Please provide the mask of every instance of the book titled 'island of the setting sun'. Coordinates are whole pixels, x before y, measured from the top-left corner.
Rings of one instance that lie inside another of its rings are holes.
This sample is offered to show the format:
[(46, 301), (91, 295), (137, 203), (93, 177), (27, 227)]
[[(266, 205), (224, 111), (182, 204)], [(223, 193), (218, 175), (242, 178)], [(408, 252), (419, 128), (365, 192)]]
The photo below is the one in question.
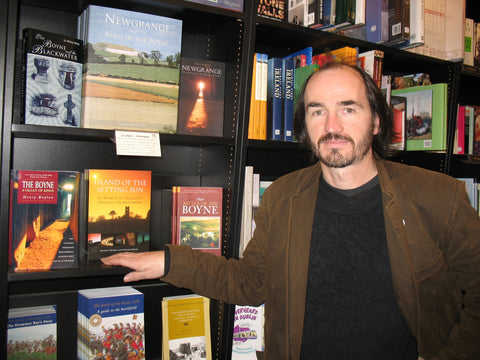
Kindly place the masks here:
[(87, 169), (85, 173), (88, 192), (87, 251), (87, 260), (95, 260), (121, 252), (141, 252), (148, 251), (150, 246), (150, 220), (151, 198), (151, 171), (143, 170)]

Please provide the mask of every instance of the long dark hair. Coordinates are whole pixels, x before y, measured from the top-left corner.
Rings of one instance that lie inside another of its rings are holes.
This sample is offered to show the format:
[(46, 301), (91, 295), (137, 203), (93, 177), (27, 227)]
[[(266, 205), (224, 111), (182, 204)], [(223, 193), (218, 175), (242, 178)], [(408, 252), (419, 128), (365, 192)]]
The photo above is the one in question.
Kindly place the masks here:
[(315, 74), (329, 69), (333, 69), (347, 67), (354, 69), (362, 78), (366, 88), (366, 93), (372, 115), (378, 115), (379, 119), (379, 132), (374, 137), (372, 145), (373, 151), (381, 157), (384, 158), (391, 156), (394, 152), (391, 147), (391, 143), (393, 134), (393, 114), (383, 95), (372, 78), (359, 67), (349, 65), (341, 63), (336, 63), (332, 62), (321, 67), (307, 78), (298, 97), (294, 117), (294, 132), (297, 139), (301, 146), (308, 149), (311, 149), (310, 139), (306, 129), (305, 116), (305, 90), (308, 83)]

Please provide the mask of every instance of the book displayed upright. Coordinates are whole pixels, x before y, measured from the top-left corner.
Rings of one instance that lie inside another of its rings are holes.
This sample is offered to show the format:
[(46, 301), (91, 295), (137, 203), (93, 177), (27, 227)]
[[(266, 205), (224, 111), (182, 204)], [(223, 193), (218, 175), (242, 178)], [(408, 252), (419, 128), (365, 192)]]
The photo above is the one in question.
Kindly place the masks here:
[(142, 252), (150, 250), (150, 221), (151, 199), (151, 171), (147, 170), (90, 169), (85, 169), (85, 176), (88, 195), (87, 204), (87, 237), (86, 254), (88, 260), (97, 260), (103, 257), (122, 252)]
[(78, 22), (78, 32), (85, 45), (85, 60), (83, 82), (82, 126), (88, 128), (154, 131), (168, 133), (175, 133), (177, 120), (182, 30), (182, 20), (151, 14), (94, 5), (89, 5), (80, 16)]
[(265, 303), (257, 307), (251, 306), (245, 306), (235, 305), (235, 311), (232, 350), (232, 360), (257, 360), (256, 351), (264, 351), (264, 311)]
[(162, 301), (162, 326), (163, 330), (162, 341), (162, 360), (181, 359), (199, 359), (212, 360), (212, 352), (210, 328), (210, 299), (196, 294), (190, 295), (164, 297)]
[(283, 141), (293, 141), (293, 127), (294, 105), (294, 89), (295, 81), (294, 77), (295, 71), (295, 58), (290, 57), (282, 60), (282, 88), (283, 110)]
[(78, 267), (79, 231), (79, 191), (80, 173), (76, 171), (48, 171), (26, 170), (11, 170), (10, 208), (9, 229), (10, 269), (14, 271), (32, 271)]
[(37, 306), (18, 308), (10, 308), (8, 311), (7, 334), (7, 360), (19, 359), (32, 360), (38, 359), (51, 360), (57, 359), (57, 317), (56, 306), (52, 305)]
[(216, 61), (189, 58), (183, 57), (181, 61), (180, 87), (177, 129), (177, 134), (185, 134), (215, 136), (223, 136), (223, 129), (225, 86), (225, 63)]
[(288, 0), (278, 0), (274, 1), (266, 0), (259, 0), (257, 10), (257, 15), (269, 19), (282, 22), (287, 22)]
[(407, 135), (406, 150), (432, 150), (441, 151), (446, 149), (446, 139), (447, 99), (447, 84), (443, 83), (429, 85), (417, 86), (407, 88), (392, 90), (392, 96), (402, 96), (407, 98), (406, 107), (407, 111), (406, 116), (406, 129)]
[(393, 116), (393, 131), (392, 142), (391, 147), (396, 150), (405, 150), (406, 140), (406, 124), (407, 102), (407, 98), (400, 96), (390, 96), (390, 103), (392, 108)]
[(222, 187), (183, 187), (173, 187), (172, 206), (172, 243), (176, 244), (189, 246), (192, 248), (217, 255), (221, 255), (222, 247), (223, 191)]
[(83, 54), (83, 44), (81, 40), (53, 33), (27, 28), (23, 34), (24, 70), (24, 124), (71, 127), (80, 127), (81, 109)]
[(78, 291), (77, 330), (77, 359), (82, 360), (115, 359), (136, 359), (141, 360), (146, 358), (145, 329), (144, 294), (130, 286), (84, 289)]
[(267, 139), (276, 140), (282, 140), (282, 115), (283, 111), (282, 98), (282, 59), (275, 57), (268, 60), (267, 89)]

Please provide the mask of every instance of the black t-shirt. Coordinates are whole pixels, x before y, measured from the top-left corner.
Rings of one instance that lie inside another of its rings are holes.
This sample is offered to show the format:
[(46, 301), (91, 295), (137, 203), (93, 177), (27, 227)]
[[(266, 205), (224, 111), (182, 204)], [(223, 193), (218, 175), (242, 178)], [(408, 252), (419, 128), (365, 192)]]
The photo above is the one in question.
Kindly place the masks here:
[(301, 354), (301, 359), (309, 360), (313, 359), (392, 360), (417, 360), (416, 340), (412, 335), (399, 309), (394, 296), (383, 215), (382, 198), (377, 176), (368, 183), (357, 189), (344, 191), (333, 188), (321, 179), (315, 213), (310, 252), (305, 318)]

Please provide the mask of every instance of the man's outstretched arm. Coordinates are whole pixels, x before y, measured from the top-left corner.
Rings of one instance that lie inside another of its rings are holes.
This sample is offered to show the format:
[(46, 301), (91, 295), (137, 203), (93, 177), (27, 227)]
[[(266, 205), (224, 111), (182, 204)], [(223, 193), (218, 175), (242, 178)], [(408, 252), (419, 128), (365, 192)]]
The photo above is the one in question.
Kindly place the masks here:
[(102, 258), (101, 261), (106, 265), (114, 265), (126, 267), (135, 270), (125, 275), (124, 280), (125, 282), (129, 282), (150, 279), (157, 279), (165, 275), (165, 251), (151, 251), (153, 252), (135, 253), (120, 253)]

